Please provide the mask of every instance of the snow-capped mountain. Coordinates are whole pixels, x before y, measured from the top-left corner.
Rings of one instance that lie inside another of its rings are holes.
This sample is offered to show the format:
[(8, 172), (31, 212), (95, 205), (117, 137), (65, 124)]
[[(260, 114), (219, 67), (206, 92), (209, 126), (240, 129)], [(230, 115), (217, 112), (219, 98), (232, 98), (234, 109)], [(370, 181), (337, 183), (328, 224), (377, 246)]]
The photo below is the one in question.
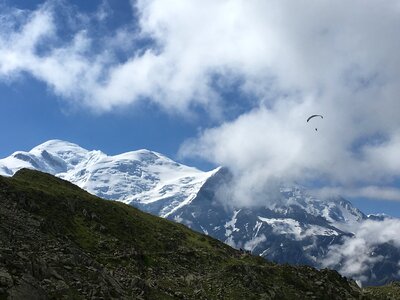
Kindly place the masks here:
[(351, 230), (355, 223), (367, 218), (362, 212), (352, 206), (350, 202), (340, 198), (331, 199), (322, 201), (307, 195), (306, 191), (298, 187), (282, 187), (280, 193), (280, 199), (274, 199), (274, 204), (249, 208), (235, 208), (224, 205), (230, 199), (221, 199), (221, 193), (218, 193), (218, 186), (230, 184), (231, 175), (227, 169), (223, 168), (211, 177), (202, 187), (190, 205), (175, 212), (168, 217), (182, 223), (196, 230), (217, 238), (234, 247), (249, 250), (254, 254), (282, 263), (307, 264), (316, 266), (318, 259), (326, 253), (330, 244), (339, 243), (342, 236), (351, 236)]
[(52, 174), (69, 181), (90, 192), (103, 198), (117, 200), (128, 204), (146, 206), (152, 213), (165, 217), (194, 199), (204, 182), (217, 171), (205, 172), (175, 162), (159, 153), (147, 150), (138, 150), (113, 156), (109, 156), (99, 150), (89, 151), (73, 143), (57, 140), (50, 140), (34, 148), (30, 152), (17, 151), (10, 156), (0, 160), (0, 175), (11, 176), (21, 168), (31, 168)]
[[(357, 231), (365, 221), (384, 222), (387, 216), (366, 216), (348, 201), (340, 197), (321, 200), (310, 195), (300, 186), (281, 187), (280, 192), (276, 199), (270, 199), (266, 195), (265, 204), (254, 207), (233, 207), (225, 204), (230, 203), (229, 194), (220, 193), (220, 188), (231, 185), (233, 176), (227, 168), (217, 168), (209, 172), (204, 172), (175, 162), (159, 153), (147, 150), (139, 150), (111, 156), (97, 150), (89, 151), (75, 144), (58, 140), (51, 140), (40, 145), (27, 152), (17, 151), (10, 156), (0, 160), (0, 175), (11, 176), (21, 168), (30, 168), (46, 172), (67, 180), (94, 194), (107, 199), (117, 200), (137, 207), (150, 213), (182, 223), (193, 229), (214, 237), (234, 247), (243, 249), (271, 260), (282, 263), (305, 264), (317, 267), (327, 266), (343, 270), (343, 258), (336, 262), (331, 254), (357, 235)], [(378, 267), (379, 259), (366, 259), (371, 266), (360, 270), (363, 282), (371, 284), (380, 283), (399, 277), (400, 250), (388, 242), (383, 242), (368, 250), (367, 256), (386, 257), (384, 268)], [(329, 256), (329, 265), (325, 262)]]

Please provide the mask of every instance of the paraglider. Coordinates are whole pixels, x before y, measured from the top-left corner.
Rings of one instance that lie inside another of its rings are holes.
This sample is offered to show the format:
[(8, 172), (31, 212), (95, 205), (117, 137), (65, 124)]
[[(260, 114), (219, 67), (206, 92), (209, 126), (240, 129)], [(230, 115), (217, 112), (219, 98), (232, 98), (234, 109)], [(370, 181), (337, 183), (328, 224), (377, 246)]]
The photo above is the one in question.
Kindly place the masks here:
[(316, 115), (311, 115), (307, 120), (307, 122), (311, 121), (309, 120), (315, 117), (319, 117), (324, 118), (322, 117), (324, 116), (320, 115), (314, 114)]
[[(319, 117), (323, 119), (323, 116), (322, 115), (314, 114), (315, 115), (311, 115), (311, 116), (307, 118), (307, 124), (312, 118)], [(318, 131), (317, 127), (316, 129), (315, 127), (315, 131)]]

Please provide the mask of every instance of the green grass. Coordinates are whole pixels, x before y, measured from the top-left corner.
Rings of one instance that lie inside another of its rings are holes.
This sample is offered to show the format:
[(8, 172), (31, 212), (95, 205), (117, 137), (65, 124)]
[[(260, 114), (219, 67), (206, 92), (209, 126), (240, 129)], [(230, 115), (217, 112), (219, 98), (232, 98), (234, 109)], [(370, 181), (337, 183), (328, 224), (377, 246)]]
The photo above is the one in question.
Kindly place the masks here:
[(400, 282), (394, 282), (392, 283), (387, 284), (389, 285), (374, 287), (368, 287), (364, 289), (365, 293), (370, 296), (374, 299), (389, 299), (393, 300), (400, 299)]
[[(154, 286), (145, 288), (147, 299), (173, 299), (177, 297), (186, 297), (190, 299), (258, 299), (276, 294), (283, 299), (305, 298), (307, 292), (315, 292), (323, 298), (319, 293), (315, 281), (321, 278), (330, 278), (326, 284), (333, 292), (335, 288), (358, 297), (362, 291), (351, 291), (348, 282), (332, 271), (319, 272), (314, 269), (276, 265), (261, 258), (242, 254), (234, 249), (210, 237), (195, 232), (182, 225), (142, 212), (135, 208), (119, 202), (103, 200), (88, 193), (68, 182), (40, 172), (29, 170), (21, 170), (11, 178), (0, 177), (0, 187), (7, 191), (7, 197), (11, 197), (18, 205), (35, 217), (42, 220), (42, 231), (47, 235), (56, 239), (63, 239), (82, 250), (87, 255), (109, 270), (121, 274), (119, 278), (139, 278), (140, 284), (147, 282), (156, 282)], [(71, 290), (69, 295), (77, 295), (75, 290)]]

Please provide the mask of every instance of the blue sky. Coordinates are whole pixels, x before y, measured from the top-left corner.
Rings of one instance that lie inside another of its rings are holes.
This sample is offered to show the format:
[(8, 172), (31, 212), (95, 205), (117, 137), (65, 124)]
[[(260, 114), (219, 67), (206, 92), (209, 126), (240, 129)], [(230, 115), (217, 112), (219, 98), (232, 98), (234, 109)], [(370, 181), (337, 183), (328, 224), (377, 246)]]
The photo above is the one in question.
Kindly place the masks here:
[[(160, 152), (171, 157), (188, 163), (192, 163), (203, 169), (210, 169), (216, 165), (198, 160), (193, 161), (189, 158), (180, 158), (177, 154), (181, 143), (188, 138), (195, 136), (200, 127), (211, 121), (198, 116), (193, 119), (173, 116), (150, 103), (142, 103), (131, 108), (129, 107), (101, 113), (94, 112), (87, 108), (77, 109), (63, 102), (62, 97), (53, 93), (46, 84), (28, 73), (24, 73), (16, 80), (5, 80), (0, 83), (1, 107), (3, 112), (8, 112), (0, 120), (2, 135), (6, 141), (0, 150), (0, 156), (5, 157), (17, 150), (29, 150), (34, 146), (47, 140), (56, 138), (71, 141), (89, 149), (99, 149), (109, 154), (116, 154), (135, 149), (145, 148)], [(107, 7), (112, 17), (106, 19), (103, 26), (108, 33), (121, 26), (130, 26), (134, 31), (136, 22), (134, 10), (129, 1), (111, 1), (107, 2), (95, 1), (68, 1), (68, 8), (86, 14), (95, 14), (103, 4)], [(34, 11), (46, 1), (4, 1), (3, 7)], [(126, 59), (123, 54), (118, 53), (120, 61)], [(59, 9), (64, 3), (60, 2), (55, 10)]]
[[(98, 149), (110, 154), (145, 148), (159, 152), (185, 163), (207, 170), (218, 165), (228, 165), (239, 178), (236, 195), (247, 195), (256, 202), (267, 186), (281, 181), (302, 183), (321, 195), (342, 194), (367, 213), (383, 212), (400, 217), (400, 122), (398, 116), (400, 109), (400, 63), (396, 49), (400, 47), (400, 17), (394, 1), (355, 1), (351, 3), (322, 1), (311, 6), (304, 1), (274, 0), (249, 2), (200, 0), (167, 2), (159, 0), (117, 1), (20, 1), (2, 0), (0, 4), (0, 126), (1, 134), (0, 157), (5, 157), (17, 150), (28, 150), (49, 139), (56, 138), (74, 142), (88, 149)], [(307, 116), (318, 113), (324, 115), (324, 119), (306, 123)]]
[[(0, 84), (2, 117), (0, 121), (1, 133), (3, 137), (3, 142), (0, 151), (0, 156), (5, 157), (17, 150), (28, 151), (35, 146), (50, 139), (60, 139), (74, 142), (88, 149), (100, 149), (104, 152), (112, 155), (128, 151), (144, 148), (160, 152), (178, 160), (177, 154), (182, 141), (196, 134), (198, 124), (187, 120), (177, 120), (171, 116), (162, 112), (156, 107), (143, 105), (138, 108), (98, 115), (86, 110), (72, 110), (64, 105), (57, 96), (52, 95), (43, 83), (38, 82), (37, 80), (24, 78), (21, 82), (14, 84)], [(201, 167), (209, 167), (205, 162)]]

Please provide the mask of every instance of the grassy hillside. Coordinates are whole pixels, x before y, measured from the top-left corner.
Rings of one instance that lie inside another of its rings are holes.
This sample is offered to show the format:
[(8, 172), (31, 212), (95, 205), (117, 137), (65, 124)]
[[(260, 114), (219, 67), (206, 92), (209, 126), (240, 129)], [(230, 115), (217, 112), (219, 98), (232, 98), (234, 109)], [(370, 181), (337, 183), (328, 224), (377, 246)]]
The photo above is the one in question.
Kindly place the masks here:
[(372, 287), (368, 287), (364, 289), (364, 295), (368, 296), (372, 299), (400, 299), (400, 282), (393, 282), (384, 286), (375, 287), (377, 286)]
[(216, 240), (192, 231), (182, 225), (144, 213), (132, 207), (121, 203), (99, 199), (68, 182), (43, 173), (24, 169), (11, 178), (0, 177), (0, 299), (60, 299), (272, 299), (359, 299), (368, 297), (353, 282), (347, 280), (334, 271), (326, 270), (318, 271), (310, 267), (296, 267), (269, 263), (263, 259), (242, 253)]

